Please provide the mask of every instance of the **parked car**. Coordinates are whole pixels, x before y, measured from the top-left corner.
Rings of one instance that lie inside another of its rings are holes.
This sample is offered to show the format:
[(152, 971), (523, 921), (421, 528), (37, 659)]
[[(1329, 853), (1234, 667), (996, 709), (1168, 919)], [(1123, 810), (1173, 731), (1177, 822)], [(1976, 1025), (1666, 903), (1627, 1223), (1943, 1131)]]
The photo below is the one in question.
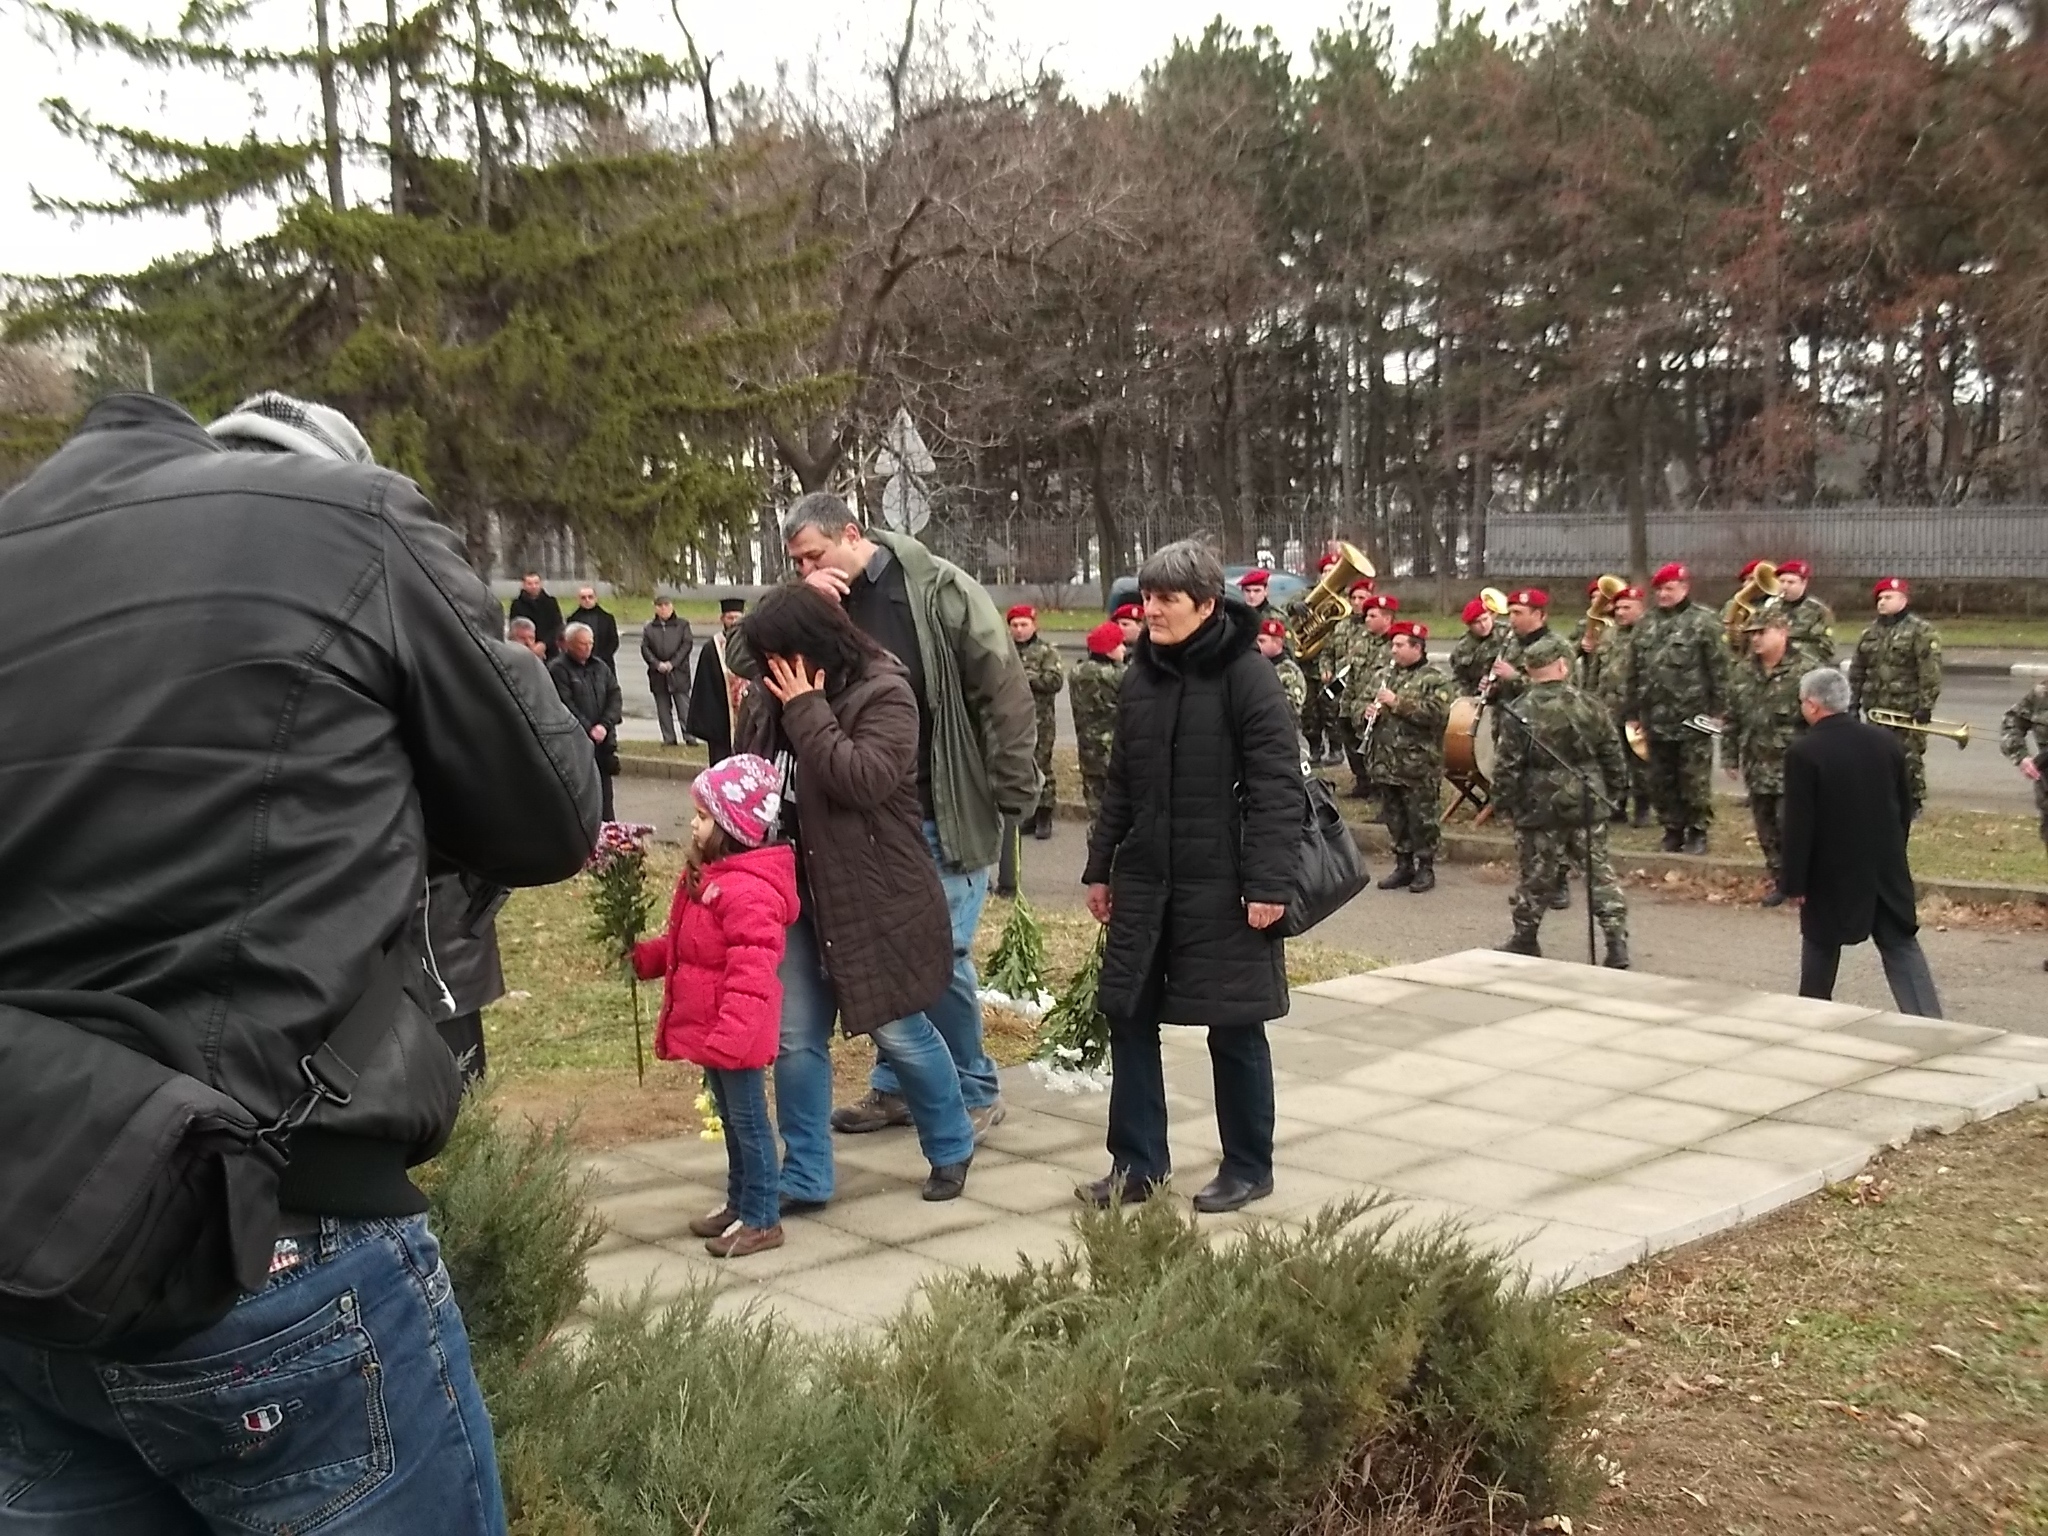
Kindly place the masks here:
[[(1314, 583), (1300, 574), (1276, 569), (1270, 572), (1268, 605), (1277, 611), (1284, 611), (1288, 604), (1309, 590)], [(1132, 574), (1116, 578), (1111, 587), (1106, 611), (1112, 612), (1120, 606), (1141, 601), (1136, 577)], [(1226, 575), (1233, 587), (1241, 576), (1254, 568), (1249, 565), (1226, 566)]]

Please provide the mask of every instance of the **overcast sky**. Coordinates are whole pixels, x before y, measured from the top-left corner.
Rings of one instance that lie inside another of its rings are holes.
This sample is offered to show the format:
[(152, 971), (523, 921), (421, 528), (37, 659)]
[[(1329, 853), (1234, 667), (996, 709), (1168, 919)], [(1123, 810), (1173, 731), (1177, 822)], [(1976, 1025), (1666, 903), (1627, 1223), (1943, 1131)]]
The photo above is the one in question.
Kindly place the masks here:
[[(89, 151), (54, 132), (39, 107), (44, 97), (60, 96), (108, 121), (145, 124), (173, 136), (239, 140), (252, 126), (247, 96), (224, 86), (184, 86), (171, 96), (152, 72), (40, 46), (16, 6), (0, 7), (0, 273), (52, 274), (127, 270), (163, 254), (210, 243), (200, 220), (74, 221), (33, 211), (30, 187), (73, 198), (107, 197), (116, 189)], [(961, 31), (981, 25), (1003, 55), (1043, 61), (1090, 101), (1131, 87), (1177, 36), (1196, 36), (1217, 13), (1244, 30), (1268, 23), (1304, 68), (1314, 32), (1341, 20), (1346, 0), (982, 0), (952, 0), (943, 22)], [(713, 74), (721, 89), (739, 79), (768, 89), (783, 63), (800, 79), (815, 58), (850, 89), (887, 46), (886, 33), (901, 22), (901, 4), (816, 0), (755, 0), (750, 4), (682, 0), (681, 8), (705, 52), (723, 55)], [(602, 28), (620, 41), (666, 52), (681, 52), (667, 0), (623, 0)], [(183, 0), (72, 0), (94, 15), (139, 26), (169, 27)], [(1436, 14), (1435, 0), (1391, 0), (1397, 34), (1408, 44), (1426, 34)], [(257, 0), (303, 36), (303, 0)], [(229, 225), (229, 236), (249, 232), (247, 217)], [(935, 0), (924, 0), (921, 15), (935, 10)]]

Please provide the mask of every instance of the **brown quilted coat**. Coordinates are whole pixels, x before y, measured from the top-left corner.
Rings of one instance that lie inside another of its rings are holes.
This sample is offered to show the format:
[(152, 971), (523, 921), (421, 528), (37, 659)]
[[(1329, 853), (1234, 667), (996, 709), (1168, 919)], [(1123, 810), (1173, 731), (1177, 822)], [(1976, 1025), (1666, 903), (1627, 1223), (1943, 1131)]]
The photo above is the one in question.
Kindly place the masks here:
[(750, 689), (735, 735), (735, 749), (772, 758), (784, 744), (795, 754), (797, 845), (807, 913), (814, 920), (846, 1033), (859, 1035), (926, 1008), (950, 985), (953, 961), (949, 913), (937, 871), (923, 836), (916, 777), (919, 725), (916, 702), (905, 670), (891, 657), (877, 657), (863, 678), (839, 691), (801, 695), (786, 710), (763, 689)]

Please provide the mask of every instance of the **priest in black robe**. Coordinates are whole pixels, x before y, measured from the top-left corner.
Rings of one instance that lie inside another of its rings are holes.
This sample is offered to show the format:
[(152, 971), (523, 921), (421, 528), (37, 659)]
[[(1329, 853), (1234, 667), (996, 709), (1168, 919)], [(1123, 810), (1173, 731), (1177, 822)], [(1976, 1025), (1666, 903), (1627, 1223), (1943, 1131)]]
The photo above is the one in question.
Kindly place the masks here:
[(746, 609), (745, 598), (729, 597), (720, 600), (720, 627), (701, 649), (690, 696), (686, 731), (705, 742), (712, 765), (731, 755), (733, 724), (740, 696), (747, 684), (726, 666), (725, 653), (729, 637), (737, 627)]

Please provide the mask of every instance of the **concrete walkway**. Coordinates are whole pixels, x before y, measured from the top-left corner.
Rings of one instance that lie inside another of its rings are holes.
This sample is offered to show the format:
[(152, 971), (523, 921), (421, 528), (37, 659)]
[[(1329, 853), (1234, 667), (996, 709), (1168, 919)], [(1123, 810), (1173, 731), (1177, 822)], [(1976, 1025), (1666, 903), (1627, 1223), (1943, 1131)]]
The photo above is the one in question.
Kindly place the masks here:
[[(1458, 1222), (1505, 1250), (1540, 1283), (1570, 1286), (1757, 1216), (1854, 1174), (1881, 1146), (2011, 1109), (2048, 1091), (2048, 1040), (1719, 985), (1471, 950), (1298, 990), (1289, 1018), (1271, 1027), (1277, 1086), (1276, 1194), (1242, 1214), (1202, 1221), (1220, 1231), (1254, 1220), (1297, 1221), (1344, 1196), (1386, 1195), (1402, 1223)], [(764, 1308), (799, 1326), (838, 1330), (884, 1321), (907, 1303), (922, 1280), (957, 1268), (1053, 1257), (1068, 1237), (1076, 1184), (1104, 1173), (1104, 1095), (1053, 1093), (1022, 1068), (1004, 1081), (1010, 1112), (977, 1159), (964, 1199), (928, 1206), (917, 1195), (926, 1168), (908, 1131), (836, 1140), (840, 1194), (823, 1213), (788, 1220), (785, 1248), (739, 1261), (713, 1261), (685, 1224), (722, 1202), (724, 1147), (699, 1140), (641, 1144), (591, 1160), (610, 1234), (588, 1269), (597, 1293), (674, 1295), (698, 1281), (719, 1286), (718, 1309)], [(1177, 1188), (1196, 1188), (1213, 1173), (1217, 1152), (1207, 1054), (1200, 1030), (1164, 1031)]]

